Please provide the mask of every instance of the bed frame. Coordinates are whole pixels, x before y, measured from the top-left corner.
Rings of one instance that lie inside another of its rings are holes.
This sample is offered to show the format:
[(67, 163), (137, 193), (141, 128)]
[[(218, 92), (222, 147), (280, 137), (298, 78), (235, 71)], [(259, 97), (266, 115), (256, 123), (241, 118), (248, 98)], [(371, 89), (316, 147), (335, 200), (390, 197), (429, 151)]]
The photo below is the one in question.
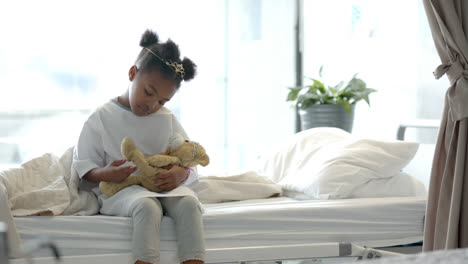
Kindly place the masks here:
[[(388, 256), (400, 256), (404, 254), (385, 250), (362, 247), (352, 243), (318, 243), (314, 244), (306, 244), (286, 246), (253, 247), (207, 250), (207, 264), (223, 263), (228, 264), (245, 264), (263, 262), (282, 264), (291, 261), (310, 261), (314, 263), (320, 260), (327, 259), (329, 263), (334, 261), (341, 262), (345, 260), (368, 259), (373, 259)], [(65, 264), (86, 263), (100, 263), (129, 264), (131, 257), (129, 253), (107, 254), (88, 256), (61, 257), (58, 255), (51, 257), (34, 258), (34, 263), (40, 264), (61, 263)], [(40, 249), (50, 249), (52, 254), (57, 254), (57, 249), (53, 244), (43, 240), (33, 245), (26, 245), (29, 254)], [(175, 251), (167, 254), (161, 254), (161, 263), (173, 263)], [(14, 259), (2, 263), (9, 264), (30, 263), (29, 257), (22, 259)], [(226, 255), (233, 255), (233, 251), (240, 257), (236, 260), (226, 260)]]

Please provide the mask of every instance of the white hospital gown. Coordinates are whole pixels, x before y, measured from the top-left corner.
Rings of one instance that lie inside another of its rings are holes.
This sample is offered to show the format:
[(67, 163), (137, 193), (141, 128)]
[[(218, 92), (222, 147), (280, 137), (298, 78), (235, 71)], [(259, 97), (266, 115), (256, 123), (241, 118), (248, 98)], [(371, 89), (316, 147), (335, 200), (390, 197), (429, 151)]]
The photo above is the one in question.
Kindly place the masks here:
[[(144, 155), (152, 155), (164, 152), (168, 145), (170, 136), (175, 132), (188, 139), (187, 135), (173, 113), (168, 109), (163, 107), (155, 113), (142, 117), (134, 115), (129, 108), (122, 105), (113, 99), (96, 110), (85, 123), (74, 151), (72, 166), (81, 178), (91, 169), (104, 167), (114, 161), (123, 159), (120, 148), (123, 138), (127, 136), (131, 138)], [(145, 197), (192, 196), (196, 197), (195, 193), (189, 188), (198, 182), (198, 176), (196, 170), (192, 169), (190, 175), (184, 184), (171, 191), (158, 193), (149, 191), (144, 187), (136, 185), (125, 188), (109, 198), (99, 191), (98, 184), (82, 179), (80, 188), (93, 191), (97, 195), (101, 209), (101, 213), (112, 215), (126, 215), (135, 201), (140, 198)]]

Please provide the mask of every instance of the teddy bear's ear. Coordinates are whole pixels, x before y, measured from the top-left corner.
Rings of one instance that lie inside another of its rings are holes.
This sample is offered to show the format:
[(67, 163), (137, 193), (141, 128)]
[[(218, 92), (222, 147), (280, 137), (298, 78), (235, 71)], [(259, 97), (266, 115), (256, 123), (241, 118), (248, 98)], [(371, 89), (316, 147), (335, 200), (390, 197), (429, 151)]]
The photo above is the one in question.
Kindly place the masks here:
[(174, 150), (181, 146), (184, 142), (184, 138), (178, 133), (174, 133), (170, 138), (168, 147)]

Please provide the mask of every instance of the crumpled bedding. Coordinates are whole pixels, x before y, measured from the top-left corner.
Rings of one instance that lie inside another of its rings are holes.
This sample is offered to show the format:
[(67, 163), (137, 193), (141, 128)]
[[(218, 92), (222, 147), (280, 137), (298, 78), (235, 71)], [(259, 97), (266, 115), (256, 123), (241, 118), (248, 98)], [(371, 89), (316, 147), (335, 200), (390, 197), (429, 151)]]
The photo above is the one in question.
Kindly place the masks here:
[(69, 148), (61, 157), (48, 153), (24, 163), (20, 168), (16, 168), (0, 172), (0, 184), (6, 191), (8, 202), (12, 215), (17, 216), (24, 216), (41, 214), (60, 215), (88, 215), (97, 214), (99, 207), (96, 197), (92, 193), (79, 190), (78, 188), (80, 180), (77, 174), (71, 167), (73, 148)]
[(193, 189), (201, 202), (206, 204), (211, 203), (216, 203), (232, 201), (239, 201), (253, 199), (259, 199), (271, 197), (281, 196), (282, 192), (282, 187), (267, 178), (260, 175), (254, 171), (247, 171), (239, 174), (226, 176), (210, 176), (200, 177), (200, 181)]
[(60, 157), (48, 153), (24, 163), (20, 168), (14, 168), (0, 172), (0, 221), (7, 223), (8, 244), (11, 257), (18, 257), (22, 254), (20, 247), (22, 243), (13, 220), (13, 216), (44, 215), (89, 215), (96, 214), (99, 210), (97, 199), (92, 193), (78, 190), (79, 182), (79, 177), (71, 168), (73, 148), (70, 148)]

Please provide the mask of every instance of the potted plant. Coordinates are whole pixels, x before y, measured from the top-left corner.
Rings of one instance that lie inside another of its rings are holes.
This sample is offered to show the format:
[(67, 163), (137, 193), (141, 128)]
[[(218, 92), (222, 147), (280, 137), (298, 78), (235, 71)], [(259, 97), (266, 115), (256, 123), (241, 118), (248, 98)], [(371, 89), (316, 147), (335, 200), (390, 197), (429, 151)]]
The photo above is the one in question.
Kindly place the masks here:
[[(300, 116), (301, 129), (303, 130), (315, 127), (337, 127), (349, 132), (351, 132), (353, 126), (355, 106), (358, 101), (365, 100), (370, 107), (369, 95), (377, 90), (367, 87), (366, 83), (355, 75), (347, 82), (342, 81), (334, 86), (325, 85), (324, 82), (314, 78), (309, 78), (313, 83), (302, 87), (291, 87), (287, 97), (287, 101), (294, 101)], [(319, 69), (319, 77), (323, 79), (322, 74), (323, 66)]]

